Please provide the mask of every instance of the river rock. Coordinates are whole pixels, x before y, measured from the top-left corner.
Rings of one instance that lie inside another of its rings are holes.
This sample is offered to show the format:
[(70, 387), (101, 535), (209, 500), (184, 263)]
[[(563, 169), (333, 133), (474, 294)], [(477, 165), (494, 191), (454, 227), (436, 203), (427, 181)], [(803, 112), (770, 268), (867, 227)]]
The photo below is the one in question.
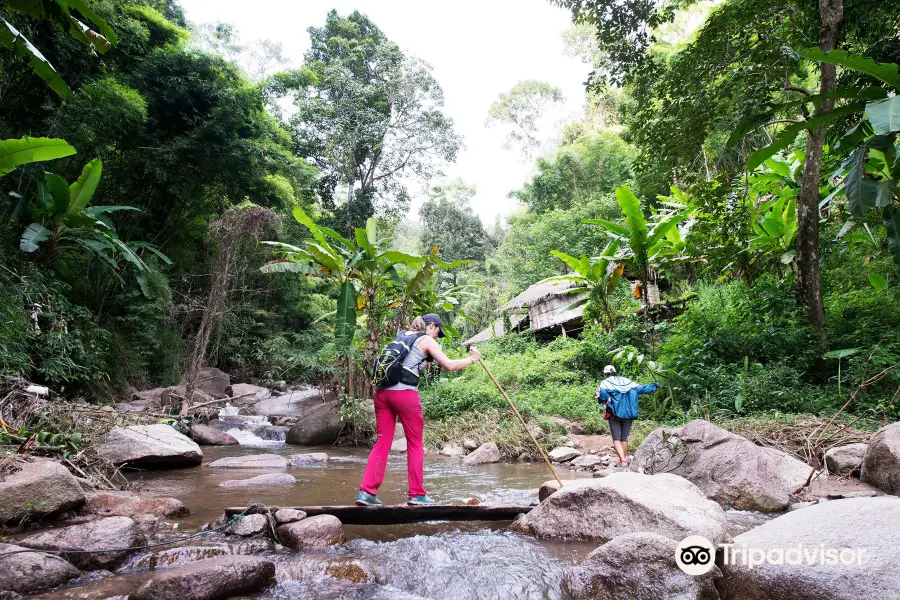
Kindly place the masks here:
[(404, 436), (403, 438), (397, 439), (393, 441), (389, 452), (403, 454), (407, 452), (407, 440)]
[(156, 573), (134, 594), (129, 597), (135, 600), (219, 600), (256, 592), (261, 590), (275, 582), (275, 564), (269, 560), (260, 557), (244, 556), (223, 556), (193, 563)]
[(589, 554), (580, 565), (568, 569), (564, 576), (564, 585), (573, 600), (594, 600), (600, 598), (604, 600), (720, 600), (714, 581), (722, 575), (716, 566), (706, 574), (696, 577), (687, 574), (678, 567), (675, 560), (675, 551), (678, 541), (655, 533), (636, 532), (621, 535), (601, 546)]
[(900, 495), (900, 421), (880, 429), (870, 440), (862, 465), (861, 479), (890, 494)]
[(784, 483), (785, 487), (789, 490), (804, 484), (813, 470), (811, 466), (795, 457), (773, 447), (760, 447), (760, 450), (767, 455), (774, 461), (777, 473)]
[(194, 423), (190, 428), (191, 438), (200, 445), (220, 446), (239, 445), (238, 440), (223, 431), (211, 426)]
[(199, 370), (195, 382), (195, 390), (200, 390), (214, 398), (224, 398), (228, 396), (228, 390), (231, 385), (230, 378), (228, 374), (216, 368), (210, 367), (206, 367)]
[(11, 474), (0, 473), (0, 524), (11, 522), (16, 523), (23, 521), (56, 516), (81, 506), (85, 501), (85, 495), (77, 480), (64, 466), (53, 460), (42, 458), (36, 458), (30, 461), (21, 460), (17, 465), (21, 470)]
[(564, 447), (557, 447), (548, 453), (549, 458), (554, 462), (561, 463), (570, 461), (581, 456), (583, 454), (572, 447), (562, 446)]
[(132, 551), (102, 552), (97, 551), (132, 547), (144, 544), (146, 540), (137, 524), (130, 518), (117, 516), (97, 519), (84, 524), (49, 530), (26, 538), (18, 543), (23, 546), (43, 550), (66, 550), (89, 551), (89, 553), (62, 553), (70, 563), (83, 570), (102, 569), (111, 569), (122, 563)]
[(829, 449), (824, 456), (826, 465), (828, 472), (841, 476), (849, 476), (854, 473), (858, 473), (864, 460), (866, 452), (868, 448), (868, 444), (864, 443), (855, 443), (850, 445), (837, 446)]
[(377, 574), (371, 567), (356, 559), (348, 558), (342, 558), (331, 562), (324, 571), (333, 578), (341, 580), (349, 581), (356, 584), (375, 583), (378, 579)]
[(266, 515), (262, 514), (251, 514), (242, 516), (234, 525), (226, 529), (226, 533), (243, 537), (248, 537), (265, 532), (268, 526), (268, 519)]
[(243, 406), (257, 403), (264, 400), (271, 398), (273, 395), (272, 391), (267, 388), (255, 385), (244, 383), (231, 384), (233, 398), (232, 404), (236, 406)]
[(203, 456), (202, 450), (197, 444), (168, 425), (162, 424), (136, 425), (123, 428), (119, 427), (112, 429), (101, 440), (96, 449), (99, 455), (116, 466), (149, 469), (190, 467), (201, 464)]
[(273, 454), (261, 454), (257, 455), (249, 455), (234, 457), (225, 457), (212, 462), (208, 463), (208, 467), (221, 468), (265, 469), (283, 469), (287, 467), (287, 461), (285, 457)]
[(789, 486), (775, 459), (747, 439), (720, 428), (707, 421), (697, 419), (677, 429), (658, 428), (651, 433), (635, 452), (633, 464), (649, 473), (670, 473), (682, 476), (694, 483), (710, 498), (725, 506), (730, 506), (740, 510), (780, 511), (789, 507)]
[(80, 571), (60, 557), (40, 552), (27, 552), (25, 547), (0, 543), (0, 590), (15, 592), (21, 594), (31, 594), (54, 588), (64, 584), (80, 575)]
[(217, 487), (228, 488), (243, 487), (266, 486), (275, 486), (294, 485), (297, 481), (294, 476), (286, 473), (271, 473), (240, 480), (229, 480), (221, 482)]
[(465, 455), (465, 450), (461, 446), (453, 444), (447, 444), (442, 447), (439, 453), (442, 455), (450, 457), (461, 457)]
[[(543, 502), (548, 497), (560, 489), (560, 483), (554, 479), (555, 480), (548, 480), (541, 485), (538, 491), (538, 496), (539, 502)], [(563, 480), (563, 484), (566, 485), (574, 482), (571, 480)]]
[(477, 450), (479, 446), (478, 442), (472, 439), (468, 438), (463, 440), (463, 448), (467, 451), (472, 451)]
[(304, 453), (291, 455), (287, 457), (289, 467), (300, 467), (312, 465), (326, 466), (322, 463), (326, 463), (329, 459), (329, 454), (322, 452), (316, 452), (314, 453)]
[(262, 425), (253, 428), (252, 433), (263, 440), (274, 441), (285, 441), (290, 427), (274, 425)]
[(340, 408), (339, 401), (335, 400), (321, 404), (317, 404), (302, 414), (297, 423), (288, 431), (286, 443), (296, 445), (329, 445), (335, 442), (343, 426), (340, 417)]
[(345, 539), (342, 525), (339, 519), (331, 515), (317, 515), (278, 527), (277, 532), (280, 540), (284, 546), (297, 550), (324, 548), (344, 543)]
[[(187, 397), (187, 388), (183, 385), (166, 388), (160, 394), (160, 403), (162, 407), (179, 407), (183, 404), (183, 399)], [(195, 388), (192, 400), (192, 404), (198, 404), (212, 402), (215, 398), (199, 388)]]
[(620, 535), (636, 531), (652, 532), (679, 540), (691, 535), (701, 535), (714, 542), (728, 539), (726, 515), (719, 505), (705, 497), (698, 487), (681, 477), (669, 474), (647, 475), (631, 472), (619, 472), (600, 479), (579, 480), (566, 484), (513, 524), (514, 529), (541, 537), (582, 539), (606, 542)]
[(577, 457), (570, 463), (572, 467), (587, 469), (591, 469), (597, 465), (603, 464), (603, 460), (601, 456), (594, 454), (588, 454)]
[(491, 442), (487, 442), (463, 458), (463, 463), (469, 466), (491, 463), (496, 463), (500, 461), (501, 457), (499, 449), (495, 443)]
[(90, 515), (134, 517), (138, 515), (152, 515), (158, 517), (171, 518), (182, 517), (190, 515), (190, 509), (179, 500), (174, 498), (160, 498), (142, 497), (126, 492), (93, 492), (87, 494), (87, 502), (82, 512)]
[(262, 400), (255, 405), (255, 411), (257, 415), (298, 417), (303, 415), (311, 409), (330, 400), (335, 400), (332, 394), (326, 394), (323, 390), (316, 388), (309, 388), (267, 398)]
[(283, 525), (299, 521), (306, 518), (307, 514), (303, 511), (293, 509), (283, 508), (275, 511), (275, 520), (278, 525)]
[[(734, 541), (735, 548), (745, 547), (764, 550), (785, 549), (783, 564), (760, 564), (750, 568), (739, 560), (725, 564), (717, 560), (723, 571), (723, 598), (730, 600), (847, 600), (896, 598), (900, 585), (900, 571), (897, 567), (897, 549), (900, 545), (900, 530), (896, 525), (900, 518), (900, 499), (886, 496), (871, 498), (857, 498), (824, 502), (785, 514), (736, 537)], [(786, 551), (799, 547), (810, 553), (825, 548), (862, 550), (862, 562), (850, 564), (806, 564), (804, 555), (799, 553), (800, 564), (786, 564), (798, 561)]]

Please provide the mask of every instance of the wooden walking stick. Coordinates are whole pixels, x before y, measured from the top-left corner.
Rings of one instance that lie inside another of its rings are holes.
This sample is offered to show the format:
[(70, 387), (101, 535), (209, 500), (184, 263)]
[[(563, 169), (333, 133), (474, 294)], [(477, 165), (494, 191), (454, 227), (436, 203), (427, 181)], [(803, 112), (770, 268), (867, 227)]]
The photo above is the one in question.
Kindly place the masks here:
[(510, 406), (533, 442), (538, 449), (561, 488), (563, 484), (552, 465), (548, 457), (528, 428), (523, 418), (515, 406), (498, 381), (482, 359), (480, 357), (479, 361), (491, 379)]

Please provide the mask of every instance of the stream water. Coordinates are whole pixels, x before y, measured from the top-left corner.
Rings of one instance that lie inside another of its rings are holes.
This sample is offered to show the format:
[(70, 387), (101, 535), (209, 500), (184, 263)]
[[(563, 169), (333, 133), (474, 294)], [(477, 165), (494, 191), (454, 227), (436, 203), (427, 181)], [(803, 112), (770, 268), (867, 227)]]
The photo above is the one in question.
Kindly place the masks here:
[[(151, 569), (168, 567), (226, 554), (252, 554), (269, 556), (276, 563), (278, 584), (253, 598), (404, 600), (562, 599), (562, 576), (566, 567), (583, 559), (597, 544), (538, 540), (505, 530), (508, 523), (448, 522), (385, 526), (344, 526), (348, 543), (323, 552), (277, 551), (269, 542), (226, 537), (218, 532), (175, 546), (159, 548), (134, 556), (116, 573), (94, 573), (61, 590), (40, 597), (48, 600), (124, 598), (146, 580)], [(131, 476), (141, 495), (179, 498), (191, 509), (192, 515), (173, 522), (169, 535), (187, 535), (221, 516), (225, 506), (244, 506), (252, 502), (281, 506), (352, 504), (354, 500), (368, 453), (367, 449), (339, 448), (302, 448), (282, 445), (263, 449), (245, 447), (204, 447), (204, 463), (227, 456), (266, 453), (327, 452), (331, 457), (327, 463), (287, 470), (299, 480), (290, 487), (219, 488), (222, 481), (249, 478), (267, 470), (199, 468), (139, 473)], [(477, 498), (484, 504), (536, 504), (538, 486), (550, 478), (544, 463), (503, 463), (466, 468), (457, 459), (426, 455), (425, 482), (429, 495), (441, 501)], [(406, 501), (406, 455), (391, 455), (387, 475), (379, 496), (387, 505)], [(731, 513), (735, 534), (758, 523), (762, 517), (753, 513)], [(329, 572), (349, 573), (360, 584), (330, 576)], [(580, 475), (566, 472), (564, 476), (571, 479)]]

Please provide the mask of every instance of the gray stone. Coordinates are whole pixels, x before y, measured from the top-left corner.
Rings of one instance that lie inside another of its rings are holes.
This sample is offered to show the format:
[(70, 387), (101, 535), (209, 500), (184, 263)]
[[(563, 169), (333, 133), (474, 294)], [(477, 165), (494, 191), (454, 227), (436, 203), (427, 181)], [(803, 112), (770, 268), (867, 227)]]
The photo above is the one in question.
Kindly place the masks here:
[[(539, 502), (543, 502), (548, 497), (560, 489), (560, 485), (559, 482), (555, 480), (548, 480), (541, 485), (538, 491), (538, 496)], [(574, 480), (563, 480), (563, 486), (574, 482)]]
[(714, 581), (722, 575), (716, 566), (706, 574), (696, 577), (687, 574), (678, 567), (675, 560), (675, 551), (678, 541), (655, 533), (635, 532), (618, 536), (590, 553), (580, 565), (568, 569), (564, 576), (564, 585), (573, 600), (594, 600), (600, 598), (604, 600), (720, 600)]
[(317, 388), (309, 388), (277, 396), (269, 397), (258, 402), (254, 408), (256, 414), (267, 416), (279, 416), (298, 417), (303, 415), (311, 409), (328, 401), (334, 397)]
[(119, 550), (115, 552), (99, 552), (103, 550), (121, 549), (143, 545), (146, 540), (139, 527), (131, 518), (118, 516), (98, 519), (83, 524), (49, 530), (20, 540), (19, 545), (42, 550), (67, 551), (78, 551), (84, 553), (73, 553), (63, 552), (62, 556), (75, 566), (83, 570), (100, 569), (111, 569), (121, 564), (132, 551), (128, 550)]
[(91, 515), (135, 517), (141, 515), (150, 515), (167, 518), (183, 517), (190, 515), (190, 509), (179, 500), (174, 498), (164, 498), (143, 497), (127, 492), (92, 492), (87, 494), (87, 501), (82, 513)]
[(208, 463), (208, 467), (219, 468), (263, 469), (282, 469), (287, 467), (287, 460), (283, 456), (271, 454), (261, 454), (257, 455), (249, 455), (234, 457), (225, 457), (212, 462)]
[(447, 444), (442, 447), (440, 451), (441, 455), (452, 457), (460, 457), (464, 456), (465, 452), (461, 446), (453, 444)]
[(496, 444), (492, 442), (487, 442), (479, 447), (468, 455), (464, 457), (462, 462), (469, 466), (491, 463), (495, 463), (499, 462), (501, 457), (500, 452)]
[(18, 522), (56, 516), (70, 510), (80, 507), (85, 501), (85, 495), (76, 478), (64, 467), (59, 463), (49, 459), (37, 458), (30, 461), (21, 461), (18, 465), (21, 470), (12, 474), (0, 474), (0, 524)]
[(272, 486), (287, 486), (294, 485), (297, 481), (294, 476), (286, 473), (271, 473), (240, 480), (229, 480), (221, 482), (218, 487), (228, 488), (245, 487)]
[(319, 515), (306, 518), (296, 522), (283, 525), (277, 528), (278, 537), (284, 546), (297, 550), (320, 549), (344, 543), (345, 539), (342, 525), (339, 519), (331, 515)]
[(784, 483), (785, 487), (790, 490), (804, 484), (813, 470), (811, 466), (805, 462), (778, 449), (764, 446), (759, 448), (774, 461), (776, 471)]
[(0, 544), (0, 590), (14, 592), (22, 594), (32, 594), (57, 587), (64, 584), (80, 575), (79, 571), (65, 560), (56, 556), (40, 552), (27, 552), (25, 547), (8, 544)]
[(677, 429), (656, 429), (648, 436), (635, 453), (633, 464), (649, 473), (670, 473), (682, 476), (694, 483), (710, 498), (725, 506), (741, 510), (781, 511), (789, 506), (789, 490), (788, 479), (782, 472), (776, 459), (745, 438), (722, 429), (707, 421), (697, 419)]
[(304, 453), (291, 455), (287, 457), (289, 467), (300, 467), (312, 465), (322, 466), (326, 466), (325, 464), (329, 459), (329, 454), (322, 452), (316, 452), (314, 453)]
[(604, 464), (601, 456), (594, 454), (586, 454), (588, 455), (583, 455), (572, 460), (571, 465), (578, 468), (592, 469), (596, 465)]
[(405, 437), (401, 438), (393, 441), (390, 450), (391, 452), (396, 453), (403, 454), (407, 452), (407, 441)]
[(285, 441), (290, 427), (274, 425), (263, 425), (252, 428), (252, 432), (257, 436), (264, 440), (273, 441)]
[(335, 442), (343, 426), (340, 417), (340, 408), (339, 401), (335, 400), (321, 404), (317, 404), (299, 416), (298, 422), (288, 431), (286, 443), (296, 445), (329, 445)]
[[(187, 396), (187, 388), (183, 385), (166, 388), (160, 393), (160, 405), (165, 408), (174, 407), (180, 407)], [(192, 404), (199, 404), (213, 401), (214, 397), (199, 388), (195, 388), (192, 398)]]
[(300, 521), (307, 517), (307, 514), (303, 511), (292, 509), (283, 508), (275, 511), (275, 520), (278, 525), (282, 525)]
[(705, 497), (698, 487), (681, 477), (669, 474), (651, 476), (630, 472), (619, 472), (600, 479), (578, 480), (567, 484), (548, 497), (529, 513), (513, 524), (514, 529), (542, 537), (594, 540), (605, 542), (623, 534), (638, 531), (652, 532), (679, 540), (691, 535), (701, 535), (714, 542), (720, 542), (728, 538), (726, 514), (719, 505)]
[(191, 563), (153, 574), (150, 579), (134, 594), (129, 596), (135, 600), (219, 600), (257, 592), (275, 583), (275, 564), (264, 558), (248, 556), (224, 556)]
[(239, 444), (238, 440), (223, 431), (211, 426), (193, 423), (190, 428), (191, 438), (196, 442), (201, 445), (222, 446), (235, 445)]
[(168, 425), (162, 424), (138, 425), (122, 428), (118, 427), (111, 430), (101, 440), (96, 449), (99, 455), (116, 466), (146, 469), (175, 468), (195, 466), (201, 464), (203, 456), (202, 450), (197, 444)]
[(855, 443), (850, 445), (837, 446), (829, 449), (824, 456), (826, 465), (828, 472), (841, 476), (849, 476), (860, 471), (861, 466), (864, 460), (868, 445), (864, 443)]
[(558, 447), (550, 451), (548, 455), (551, 461), (559, 463), (570, 461), (581, 456), (582, 452), (570, 447)]
[(900, 495), (900, 421), (880, 429), (870, 440), (863, 462), (861, 477), (862, 481), (871, 484), (889, 494)]
[(266, 515), (262, 514), (252, 514), (242, 516), (237, 522), (226, 530), (226, 533), (243, 537), (248, 537), (261, 534), (266, 531), (268, 524), (268, 519)]
[(468, 451), (472, 451), (476, 450), (479, 446), (478, 442), (472, 439), (467, 438), (463, 441), (463, 445), (464, 449)]
[(257, 403), (264, 400), (271, 398), (273, 395), (272, 391), (264, 387), (243, 383), (231, 384), (232, 394), (235, 399), (231, 401), (234, 406), (243, 406)]
[(228, 389), (230, 386), (230, 376), (217, 368), (209, 367), (199, 369), (195, 383), (195, 389), (200, 390), (214, 398), (223, 398), (228, 396)]
[(767, 552), (771, 549), (789, 550), (801, 547), (810, 553), (825, 548), (862, 550), (862, 563), (830, 564), (826, 553), (826, 564), (807, 565), (803, 552), (799, 551), (800, 564), (786, 564), (793, 557), (785, 551), (783, 564), (760, 564), (750, 568), (739, 560), (720, 565), (723, 572), (723, 598), (730, 600), (848, 600), (896, 598), (900, 585), (900, 571), (896, 565), (897, 549), (900, 545), (900, 530), (896, 525), (900, 518), (900, 499), (887, 496), (873, 498), (859, 498), (824, 502), (785, 514), (736, 537), (734, 543), (736, 548), (749, 547)]

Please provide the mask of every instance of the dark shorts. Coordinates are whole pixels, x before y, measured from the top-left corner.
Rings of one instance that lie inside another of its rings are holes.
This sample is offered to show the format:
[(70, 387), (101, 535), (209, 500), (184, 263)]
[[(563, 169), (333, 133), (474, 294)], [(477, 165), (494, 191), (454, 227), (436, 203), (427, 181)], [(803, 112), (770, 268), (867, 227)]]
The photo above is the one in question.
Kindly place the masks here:
[(615, 416), (610, 416), (609, 421), (611, 435), (614, 441), (627, 442), (629, 438), (632, 425), (634, 419), (621, 419)]

